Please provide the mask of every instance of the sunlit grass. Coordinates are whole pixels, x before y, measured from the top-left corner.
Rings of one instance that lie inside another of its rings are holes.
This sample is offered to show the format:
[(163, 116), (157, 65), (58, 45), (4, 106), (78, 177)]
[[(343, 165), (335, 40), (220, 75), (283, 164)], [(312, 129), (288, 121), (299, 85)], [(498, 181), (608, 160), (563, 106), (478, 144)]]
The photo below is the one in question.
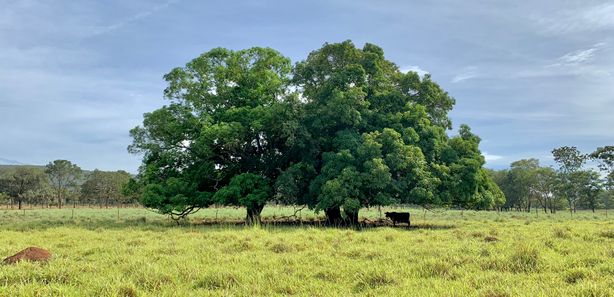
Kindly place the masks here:
[[(205, 226), (193, 224), (178, 226), (166, 218), (142, 209), (119, 209), (119, 219), (116, 209), (72, 209), (19, 211), (0, 210), (0, 257), (8, 256), (28, 246), (38, 246), (49, 249), (55, 257), (46, 265), (24, 262), (14, 266), (0, 266), (0, 296), (352, 296), (614, 296), (614, 221), (603, 213), (582, 212), (572, 216), (564, 212), (555, 215), (463, 211), (424, 212), (418, 209), (412, 210), (412, 223), (417, 228), (366, 228), (361, 230), (311, 227), (284, 227), (268, 225), (253, 228), (233, 225)], [(206, 209), (190, 219), (194, 223), (215, 217), (236, 220), (243, 219), (244, 209)], [(293, 214), (293, 208), (267, 207), (263, 215), (269, 218)], [(380, 217), (377, 208), (360, 212), (371, 219)], [(317, 216), (304, 209), (300, 216), (307, 218)]]

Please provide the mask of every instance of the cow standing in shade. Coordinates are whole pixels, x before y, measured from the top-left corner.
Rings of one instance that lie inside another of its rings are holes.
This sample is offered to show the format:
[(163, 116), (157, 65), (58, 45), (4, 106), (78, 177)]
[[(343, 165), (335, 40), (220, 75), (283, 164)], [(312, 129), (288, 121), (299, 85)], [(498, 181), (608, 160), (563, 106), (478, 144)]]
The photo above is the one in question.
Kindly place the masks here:
[(407, 223), (408, 228), (410, 225), (410, 213), (408, 212), (385, 212), (385, 218), (390, 218), (393, 222), (393, 224), (395, 227), (397, 222), (402, 223)]

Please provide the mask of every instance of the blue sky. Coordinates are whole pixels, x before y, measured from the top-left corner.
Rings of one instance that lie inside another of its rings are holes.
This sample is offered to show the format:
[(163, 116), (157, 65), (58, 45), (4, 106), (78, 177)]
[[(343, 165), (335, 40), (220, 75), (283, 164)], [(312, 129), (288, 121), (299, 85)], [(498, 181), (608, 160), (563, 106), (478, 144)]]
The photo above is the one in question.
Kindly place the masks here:
[(277, 49), (296, 62), (326, 42), (337, 42), (350, 39), (359, 46), (366, 42), (375, 43), (384, 49), (387, 57), (403, 69), (429, 73), (458, 101), (451, 115), (455, 127), (466, 122), (483, 140), (481, 147), (490, 168), (502, 168), (518, 158), (537, 157), (546, 165), (552, 164), (550, 149), (564, 145), (575, 145), (587, 152), (614, 141), (614, 3), (606, 1), (252, 1), (141, 0), (125, 1), (3, 0), (0, 10), (0, 158), (31, 164), (43, 164), (58, 158), (70, 159), (85, 169), (126, 170), (136, 173), (141, 157), (128, 154), (126, 148), (132, 142), (127, 131), (141, 122), (143, 113), (162, 106), (163, 74), (214, 47), (240, 49), (255, 46), (267, 46)]

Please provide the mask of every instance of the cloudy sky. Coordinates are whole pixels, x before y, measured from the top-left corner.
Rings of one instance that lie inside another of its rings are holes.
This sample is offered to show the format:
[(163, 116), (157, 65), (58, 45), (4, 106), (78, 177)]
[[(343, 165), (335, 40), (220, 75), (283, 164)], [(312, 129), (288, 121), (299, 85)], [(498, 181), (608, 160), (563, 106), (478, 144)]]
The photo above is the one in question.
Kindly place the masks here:
[(126, 1), (0, 0), (0, 158), (31, 164), (43, 164), (58, 158), (70, 159), (85, 169), (123, 169), (136, 173), (141, 157), (128, 154), (126, 148), (130, 141), (128, 130), (141, 122), (143, 113), (162, 106), (163, 74), (214, 47), (240, 49), (255, 46), (273, 47), (297, 62), (324, 43), (351, 39), (359, 46), (366, 42), (378, 44), (401, 69), (430, 73), (458, 102), (451, 115), (456, 127), (467, 122), (483, 140), (481, 147), (490, 168), (502, 168), (519, 158), (536, 157), (551, 165), (550, 149), (564, 145), (575, 145), (585, 151), (614, 142), (614, 3), (605, 1), (348, 1), (252, 1), (142, 0)]

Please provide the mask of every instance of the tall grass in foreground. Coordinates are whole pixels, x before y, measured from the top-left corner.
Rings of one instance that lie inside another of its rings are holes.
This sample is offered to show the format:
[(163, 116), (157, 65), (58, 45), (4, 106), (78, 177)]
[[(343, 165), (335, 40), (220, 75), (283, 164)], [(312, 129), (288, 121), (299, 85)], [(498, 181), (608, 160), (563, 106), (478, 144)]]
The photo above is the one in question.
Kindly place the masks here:
[[(262, 226), (253, 228), (226, 225), (216, 226), (187, 225), (177, 226), (166, 218), (142, 209), (121, 209), (118, 218), (117, 210), (77, 209), (73, 215), (70, 209), (57, 210), (0, 211), (0, 256), (7, 256), (27, 246), (41, 246), (52, 251), (54, 258), (48, 265), (21, 263), (15, 266), (0, 266), (0, 296), (347, 296), (614, 296), (614, 221), (601, 213), (580, 212), (572, 218), (567, 214), (502, 213), (465, 211), (427, 212), (412, 209), (412, 223), (418, 228), (368, 228), (361, 230), (327, 228)], [(211, 218), (241, 219), (245, 215), (242, 209), (207, 209), (191, 219), (195, 222)], [(292, 208), (265, 208), (264, 217), (294, 214)], [(366, 217), (377, 218), (380, 212), (374, 209), (360, 212)], [(303, 209), (302, 217), (317, 216)]]

